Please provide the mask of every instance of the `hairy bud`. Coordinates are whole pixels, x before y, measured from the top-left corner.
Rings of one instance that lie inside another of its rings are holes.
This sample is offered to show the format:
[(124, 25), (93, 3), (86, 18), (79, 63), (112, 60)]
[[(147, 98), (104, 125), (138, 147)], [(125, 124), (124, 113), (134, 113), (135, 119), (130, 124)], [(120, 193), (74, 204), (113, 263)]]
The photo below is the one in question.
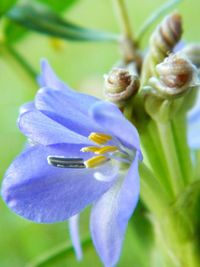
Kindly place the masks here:
[(139, 88), (139, 80), (138, 76), (134, 73), (131, 73), (128, 69), (122, 68), (113, 68), (109, 74), (104, 76), (105, 80), (104, 89), (105, 96), (107, 100), (116, 104), (121, 107), (125, 106), (126, 101), (136, 94)]
[(171, 55), (167, 58), (161, 63), (156, 66), (156, 71), (158, 75), (158, 78), (154, 77), (152, 77), (149, 81), (149, 83), (153, 89), (155, 89), (157, 94), (165, 98), (176, 97), (180, 96), (186, 91), (190, 88), (195, 86), (196, 85), (198, 80), (197, 75), (197, 70), (193, 64), (185, 57), (181, 54), (173, 54), (175, 55)]

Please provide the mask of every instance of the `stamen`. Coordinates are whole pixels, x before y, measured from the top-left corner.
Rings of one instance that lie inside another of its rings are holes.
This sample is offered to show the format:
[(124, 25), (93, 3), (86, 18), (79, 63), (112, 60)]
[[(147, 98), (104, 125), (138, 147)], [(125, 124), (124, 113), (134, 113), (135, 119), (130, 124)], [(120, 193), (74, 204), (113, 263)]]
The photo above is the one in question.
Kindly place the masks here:
[(88, 138), (90, 140), (100, 145), (104, 144), (111, 140), (112, 140), (112, 136), (111, 136), (107, 134), (101, 133), (96, 133), (94, 132), (90, 134)]
[(98, 150), (93, 153), (97, 154), (103, 154), (113, 152), (118, 151), (118, 147), (116, 146), (105, 146), (98, 149)]
[(84, 162), (84, 163), (87, 169), (88, 168), (94, 168), (102, 164), (103, 163), (104, 163), (109, 160), (109, 159), (103, 156), (99, 155), (100, 156), (96, 156), (91, 158)]
[(95, 153), (101, 149), (100, 147), (93, 146), (90, 146), (86, 147), (81, 148), (81, 150), (79, 151), (84, 152), (91, 152)]
[(79, 151), (84, 152), (92, 152), (98, 155), (100, 154), (104, 154), (106, 153), (118, 151), (118, 147), (116, 146), (108, 146), (100, 147), (92, 146), (88, 146), (90, 147), (85, 147), (81, 148), (81, 150)]
[(47, 158), (48, 164), (56, 167), (65, 168), (86, 168), (85, 163), (84, 165), (84, 160), (81, 158), (67, 158), (59, 156), (48, 156)]

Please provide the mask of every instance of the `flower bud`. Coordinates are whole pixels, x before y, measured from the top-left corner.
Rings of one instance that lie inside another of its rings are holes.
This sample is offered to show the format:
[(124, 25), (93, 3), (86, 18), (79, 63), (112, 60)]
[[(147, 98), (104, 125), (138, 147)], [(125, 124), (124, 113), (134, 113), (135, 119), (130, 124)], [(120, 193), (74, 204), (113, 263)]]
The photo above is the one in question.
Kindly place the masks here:
[(161, 62), (162, 62), (165, 57), (171, 52), (173, 51), (173, 49), (180, 39), (182, 34), (182, 23), (181, 16), (177, 13), (172, 13), (164, 18), (162, 22), (160, 23), (152, 34), (150, 40), (150, 44), (148, 53), (146, 55), (142, 69), (142, 79), (141, 77), (142, 82), (140, 83), (144, 84), (148, 81), (149, 77), (154, 76), (155, 74), (155, 66)]
[(113, 68), (109, 74), (104, 76), (105, 80), (104, 88), (104, 93), (107, 100), (116, 104), (121, 107), (125, 106), (126, 101), (136, 94), (139, 88), (139, 79), (137, 75), (133, 73), (131, 73), (128, 69), (122, 68)]
[(197, 83), (198, 78), (197, 77), (197, 70), (193, 64), (185, 57), (181, 54), (175, 54), (168, 57), (161, 63), (156, 66), (156, 71), (158, 75), (158, 78), (154, 77), (152, 77), (149, 81), (149, 83), (153, 89), (155, 89), (157, 94), (165, 98), (176, 97), (180, 96), (186, 91), (190, 88), (195, 86)]

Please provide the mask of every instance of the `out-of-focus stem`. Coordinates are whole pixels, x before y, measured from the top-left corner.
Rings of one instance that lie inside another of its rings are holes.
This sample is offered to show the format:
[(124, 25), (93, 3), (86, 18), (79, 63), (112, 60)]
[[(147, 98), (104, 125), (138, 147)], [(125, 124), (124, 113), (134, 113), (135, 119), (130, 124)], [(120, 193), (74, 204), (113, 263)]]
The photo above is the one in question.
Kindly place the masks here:
[(37, 87), (36, 78), (37, 74), (29, 64), (20, 53), (11, 46), (9, 45), (2, 44), (1, 46), (0, 44), (0, 53), (5, 60), (9, 63), (16, 72), (20, 72), (20, 74), (24, 79), (31, 87), (36, 89)]
[(133, 37), (133, 35), (131, 27), (130, 22), (124, 0), (113, 0), (113, 3), (116, 10), (117, 19), (119, 23), (121, 30), (122, 34), (122, 38), (120, 44), (123, 61), (127, 64), (133, 61), (136, 62), (137, 69), (139, 70), (141, 66), (141, 57), (139, 53), (138, 52), (136, 43)]
[(125, 38), (133, 39), (133, 36), (131, 28), (130, 23), (127, 12), (125, 5), (124, 0), (113, 0), (113, 2), (117, 12), (117, 16), (121, 30)]

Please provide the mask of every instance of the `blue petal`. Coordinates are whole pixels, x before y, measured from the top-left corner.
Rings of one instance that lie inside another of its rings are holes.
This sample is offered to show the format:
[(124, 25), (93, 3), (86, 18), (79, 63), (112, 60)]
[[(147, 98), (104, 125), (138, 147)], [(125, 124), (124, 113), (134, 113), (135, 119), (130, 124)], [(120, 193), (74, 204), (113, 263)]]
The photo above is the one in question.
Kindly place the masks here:
[(94, 173), (98, 171), (114, 177), (116, 173), (113, 174), (111, 165), (109, 168), (102, 166), (95, 169), (68, 169), (58, 168), (51, 166), (47, 163), (47, 159), (48, 155), (60, 155), (68, 157), (82, 157), (82, 153), (80, 152), (80, 147), (76, 146), (68, 147), (62, 145), (60, 146), (47, 147), (41, 146), (35, 146), (29, 148), (19, 156), (15, 160), (11, 165), (8, 170), (3, 181), (2, 188), (2, 196), (5, 201), (12, 210), (19, 215), (35, 222), (50, 223), (61, 221), (63, 221), (78, 213), (88, 205), (95, 201), (110, 188), (113, 182), (100, 182), (94, 178)]
[(100, 127), (95, 123), (93, 119), (89, 117), (88, 110), (93, 103), (97, 101), (96, 99), (92, 99), (86, 95), (77, 93), (75, 92), (69, 96), (65, 92), (53, 90), (49, 88), (43, 88), (38, 91), (35, 101), (35, 107), (49, 117), (63, 125), (68, 128), (82, 135), (87, 136), (92, 132), (98, 132), (102, 131)]
[(65, 94), (69, 101), (74, 103), (76, 106), (76, 101), (78, 101), (77, 105), (82, 112), (84, 112), (93, 104), (97, 101), (99, 101), (99, 99), (89, 95), (81, 93), (79, 93), (73, 90), (63, 82), (59, 80), (50, 66), (47, 60), (42, 60), (41, 64), (42, 72), (42, 73), (39, 80), (43, 81), (39, 84), (43, 87), (47, 87), (56, 90), (56, 92), (60, 91), (64, 94)]
[(31, 111), (35, 109), (35, 105), (34, 102), (29, 102), (24, 104), (20, 107), (19, 114), (20, 116), (25, 113), (29, 111)]
[(75, 252), (77, 259), (77, 260), (81, 260), (83, 255), (82, 254), (82, 250), (80, 241), (79, 230), (79, 214), (77, 214), (70, 218), (69, 219), (69, 230), (71, 239)]
[(118, 138), (125, 146), (139, 150), (140, 150), (139, 141), (139, 136), (137, 131), (135, 127), (128, 121), (117, 107), (117, 106), (111, 103), (103, 101), (101, 101), (93, 105), (90, 111), (95, 121), (110, 134)]
[(34, 142), (36, 142), (40, 144), (47, 145), (62, 143), (80, 144), (91, 145), (92, 143), (85, 137), (79, 134), (74, 132), (55, 121), (45, 115), (39, 111), (35, 110), (31, 110), (31, 111), (26, 112), (21, 115), (18, 122), (18, 125), (21, 131), (30, 139)]
[(200, 129), (200, 94), (198, 94), (198, 97), (196, 103), (192, 109), (188, 114), (188, 140), (189, 146), (193, 149), (199, 149), (200, 147), (200, 135), (199, 137)]
[(41, 75), (39, 75), (37, 79), (40, 86), (43, 87), (49, 87), (53, 88), (57, 90), (62, 90), (71, 91), (71, 90), (68, 86), (58, 79), (54, 72), (50, 66), (47, 60), (43, 59), (41, 62), (41, 68), (42, 72)]
[(113, 267), (117, 262), (120, 256), (122, 243), (125, 233), (126, 228), (129, 220), (135, 208), (138, 201), (139, 195), (139, 186), (138, 163), (138, 152), (134, 161), (128, 172), (127, 176), (117, 180), (113, 186), (99, 199), (92, 209), (90, 226), (91, 230), (92, 238), (97, 251), (101, 259), (106, 267)]

